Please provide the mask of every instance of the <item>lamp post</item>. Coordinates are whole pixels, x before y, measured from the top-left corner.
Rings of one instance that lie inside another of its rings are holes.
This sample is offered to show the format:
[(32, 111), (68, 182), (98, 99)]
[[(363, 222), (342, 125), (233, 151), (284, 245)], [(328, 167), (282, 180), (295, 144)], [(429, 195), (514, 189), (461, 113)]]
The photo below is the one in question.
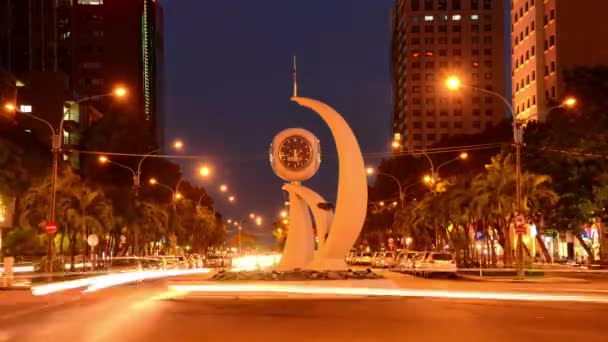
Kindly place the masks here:
[[(52, 164), (51, 185), (49, 222), (55, 222), (56, 218), (56, 190), (57, 184), (59, 155), (62, 149), (64, 124), (66, 118), (71, 112), (73, 106), (91, 100), (95, 100), (111, 96), (124, 97), (127, 92), (125, 88), (120, 87), (109, 93), (96, 95), (85, 97), (75, 102), (70, 103), (65, 109), (62, 116), (57, 131), (50, 122), (32, 114), (19, 110), (16, 105), (8, 104), (4, 106), (5, 110), (21, 114), (43, 123), (51, 130), (51, 150), (53, 158)], [(47, 269), (49, 273), (53, 273), (53, 261), (54, 253), (53, 238), (54, 234), (49, 234), (47, 253)]]
[[(463, 85), (460, 79), (455, 76), (447, 77), (445, 84), (448, 89), (454, 91), (458, 90), (464, 86), (476, 91), (494, 96), (500, 99), (506, 106), (510, 112), (513, 119), (513, 134), (516, 151), (516, 163), (515, 167), (516, 177), (516, 211), (521, 214), (522, 208), (522, 201), (521, 148), (523, 144), (523, 123), (517, 119), (512, 103), (502, 95), (493, 91), (469, 85)], [(523, 259), (523, 238), (522, 234), (518, 234), (518, 276), (519, 280), (524, 278)], [(567, 107), (571, 108), (575, 106), (577, 101), (574, 97), (568, 97), (560, 104), (549, 108), (544, 112), (547, 113), (554, 109)]]

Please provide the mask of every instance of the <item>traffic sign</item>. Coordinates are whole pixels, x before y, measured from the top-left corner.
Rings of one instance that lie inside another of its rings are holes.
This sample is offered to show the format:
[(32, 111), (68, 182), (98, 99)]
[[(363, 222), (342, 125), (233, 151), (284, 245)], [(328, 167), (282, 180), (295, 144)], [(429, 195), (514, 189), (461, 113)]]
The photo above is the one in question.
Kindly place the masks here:
[(58, 227), (57, 223), (53, 221), (48, 221), (50, 222), (47, 222), (44, 229), (47, 234), (53, 234), (57, 232), (58, 228)]
[(98, 244), (99, 240), (98, 236), (96, 234), (92, 234), (88, 236), (87, 241), (88, 245), (92, 247), (94, 247)]
[(483, 230), (476, 230), (475, 233), (475, 241), (481, 241), (485, 240), (485, 234)]

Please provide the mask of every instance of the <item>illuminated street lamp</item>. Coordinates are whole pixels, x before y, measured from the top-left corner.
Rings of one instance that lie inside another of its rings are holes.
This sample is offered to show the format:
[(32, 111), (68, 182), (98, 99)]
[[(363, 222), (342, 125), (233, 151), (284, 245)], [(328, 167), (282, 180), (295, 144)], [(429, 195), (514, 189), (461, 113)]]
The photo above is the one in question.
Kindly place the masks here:
[(228, 224), (231, 224), (232, 222), (231, 218), (230, 220), (229, 218), (227, 221)]
[(252, 220), (253, 219), (255, 218), (255, 214), (254, 213), (250, 213), (249, 216)]
[(255, 220), (256, 224), (256, 225), (261, 226), (262, 224), (262, 217), (258, 216), (258, 218), (257, 216)]
[(183, 150), (184, 146), (184, 145), (183, 141), (178, 139), (174, 141), (172, 146), (177, 150)]
[[(19, 110), (16, 104), (8, 103), (3, 106), (4, 110), (11, 112), (22, 114), (40, 122), (48, 126), (51, 132), (51, 150), (53, 157), (51, 181), (50, 205), (49, 222), (56, 222), (56, 203), (57, 187), (58, 169), (59, 155), (62, 150), (64, 135), (64, 123), (66, 119), (70, 114), (74, 105), (78, 105), (89, 100), (96, 100), (107, 97), (117, 97), (121, 98), (125, 96), (127, 92), (124, 87), (119, 87), (108, 93), (89, 96), (82, 98), (77, 101), (69, 103), (65, 107), (57, 129), (48, 121), (30, 113)], [(54, 234), (49, 234), (47, 252), (47, 269), (51, 274), (53, 269), (54, 247), (53, 240)]]
[(228, 199), (228, 201), (232, 203), (235, 202), (236, 198), (235, 196), (229, 196)]
[(227, 185), (223, 184), (222, 184), (219, 189), (220, 189), (221, 192), (226, 192), (228, 189)]
[(423, 181), (428, 184), (431, 184), (433, 181), (433, 177), (429, 175), (425, 175), (423, 178)]
[(211, 172), (210, 168), (207, 166), (202, 166), (199, 170), (199, 172), (202, 177), (206, 177), (210, 176)]
[(562, 105), (569, 108), (573, 108), (576, 105), (577, 101), (575, 97), (569, 96), (563, 101)]
[(385, 204), (385, 202), (384, 201), (380, 201), (379, 204), (382, 208)]
[(391, 145), (393, 149), (397, 150), (398, 149), (401, 147), (401, 143), (400, 145), (399, 141), (394, 140)]
[(288, 216), (288, 212), (284, 210), (280, 212), (280, 217), (282, 218), (286, 218)]
[(282, 222), (285, 226), (286, 225), (289, 223), (289, 220), (287, 219), (283, 219)]

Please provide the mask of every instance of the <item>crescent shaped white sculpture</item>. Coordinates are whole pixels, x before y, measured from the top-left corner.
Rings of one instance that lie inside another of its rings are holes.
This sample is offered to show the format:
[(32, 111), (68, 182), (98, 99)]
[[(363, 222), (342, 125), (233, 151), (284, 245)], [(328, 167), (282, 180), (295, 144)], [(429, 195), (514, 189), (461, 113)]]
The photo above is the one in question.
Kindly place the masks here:
[(315, 269), (330, 269), (335, 270), (347, 268), (344, 258), (355, 242), (364, 224), (367, 208), (367, 181), (363, 157), (357, 140), (351, 128), (341, 115), (328, 105), (314, 99), (298, 97), (292, 97), (291, 100), (316, 112), (326, 123), (330, 129), (336, 145), (339, 159), (339, 169), (338, 188), (335, 215), (329, 231), (329, 235), (323, 247), (318, 250), (311, 265)]

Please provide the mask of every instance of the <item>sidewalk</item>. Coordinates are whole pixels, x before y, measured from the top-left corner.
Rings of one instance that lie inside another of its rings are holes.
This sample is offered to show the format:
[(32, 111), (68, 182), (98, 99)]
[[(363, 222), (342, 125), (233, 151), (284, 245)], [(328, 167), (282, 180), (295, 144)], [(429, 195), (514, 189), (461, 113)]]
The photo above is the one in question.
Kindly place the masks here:
[(471, 281), (482, 282), (490, 282), (513, 283), (591, 283), (591, 281), (584, 279), (561, 277), (528, 277), (520, 280), (513, 277), (503, 277), (489, 276), (485, 277), (481, 276), (465, 275), (458, 275), (459, 279)]

